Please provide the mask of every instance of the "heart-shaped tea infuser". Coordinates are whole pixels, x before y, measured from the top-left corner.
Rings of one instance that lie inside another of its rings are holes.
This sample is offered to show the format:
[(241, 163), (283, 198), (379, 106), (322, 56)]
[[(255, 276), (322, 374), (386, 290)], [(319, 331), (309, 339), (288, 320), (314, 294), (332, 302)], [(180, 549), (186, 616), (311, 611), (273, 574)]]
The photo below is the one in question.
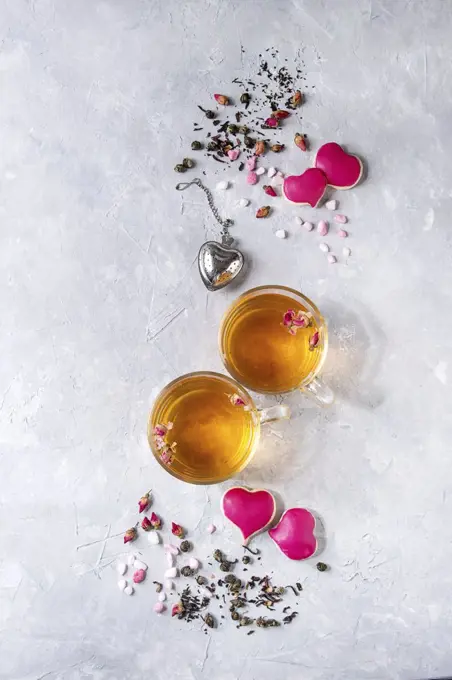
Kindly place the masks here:
[(221, 244), (215, 241), (205, 242), (201, 247), (198, 254), (198, 263), (200, 275), (204, 284), (209, 291), (215, 291), (224, 287), (237, 277), (244, 265), (244, 256), (240, 251), (231, 247), (234, 241), (229, 232), (229, 228), (234, 222), (230, 219), (222, 220), (215, 206), (211, 192), (198, 177), (190, 182), (177, 184), (175, 189), (182, 191), (194, 184), (203, 190), (207, 197), (209, 206), (217, 222), (223, 227), (221, 233)]

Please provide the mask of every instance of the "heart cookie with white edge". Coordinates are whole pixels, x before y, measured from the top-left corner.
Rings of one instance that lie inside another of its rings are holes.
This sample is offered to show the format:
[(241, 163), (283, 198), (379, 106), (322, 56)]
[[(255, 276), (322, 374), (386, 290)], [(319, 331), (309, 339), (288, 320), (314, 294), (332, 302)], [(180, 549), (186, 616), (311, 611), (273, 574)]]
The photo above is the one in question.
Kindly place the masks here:
[(236, 526), (241, 531), (244, 541), (244, 545), (247, 545), (254, 536), (263, 531), (270, 525), (274, 518), (276, 511), (276, 502), (274, 497), (269, 491), (262, 489), (258, 489), (254, 490), (243, 487), (232, 487), (224, 493), (222, 500), (222, 509), (224, 516)]
[(269, 531), (269, 535), (279, 548), (289, 559), (296, 560), (303, 560), (313, 556), (317, 550), (318, 546), (317, 539), (315, 534), (316, 524), (316, 520), (313, 514), (309, 510), (302, 508), (292, 508), (283, 513), (278, 525)]
[(309, 205), (314, 208), (318, 206), (325, 192), (328, 183), (325, 175), (320, 169), (314, 168), (309, 168), (300, 175), (291, 175), (284, 178), (283, 187), (283, 193), (286, 199), (293, 203), (301, 205)]
[(348, 153), (338, 144), (334, 142), (330, 142), (321, 146), (316, 155), (315, 162), (315, 168), (323, 172), (327, 179), (327, 184), (336, 189), (343, 190), (350, 189), (357, 185), (362, 177), (363, 167), (361, 160), (356, 156)]

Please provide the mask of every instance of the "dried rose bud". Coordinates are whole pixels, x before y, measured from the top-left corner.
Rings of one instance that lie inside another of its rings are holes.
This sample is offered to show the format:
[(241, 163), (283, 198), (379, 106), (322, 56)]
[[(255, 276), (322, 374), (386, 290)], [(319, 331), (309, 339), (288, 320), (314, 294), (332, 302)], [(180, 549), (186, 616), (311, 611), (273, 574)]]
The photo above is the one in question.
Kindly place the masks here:
[(307, 149), (305, 138), (305, 136), (299, 133), (296, 133), (294, 139), (295, 145), (303, 151), (306, 151)]
[(291, 104), (294, 108), (300, 106), (303, 100), (303, 97), (301, 91), (297, 90), (291, 98)]
[(139, 513), (143, 512), (149, 507), (150, 503), (150, 492), (147, 492), (146, 494), (141, 497), (138, 503), (139, 509)]
[(185, 534), (185, 532), (183, 528), (178, 524), (174, 522), (172, 522), (172, 526), (171, 530), (173, 535), (179, 538), (183, 538)]
[(317, 331), (310, 337), (309, 342), (309, 349), (312, 350), (316, 348), (319, 342), (319, 340), (320, 336), (318, 331)]
[(251, 97), (249, 93), (248, 92), (244, 92), (240, 97), (240, 102), (246, 105), (246, 109), (247, 108), (251, 99)]
[(161, 520), (156, 514), (157, 513), (152, 512), (150, 519), (150, 522), (153, 528), (156, 529), (160, 529), (162, 525), (162, 521)]
[(271, 209), (270, 206), (264, 206), (260, 208), (259, 208), (256, 213), (256, 218), (264, 218), (268, 216), (270, 212)]
[(265, 152), (265, 141), (261, 140), (260, 140), (256, 142), (255, 149), (255, 155), (258, 156), (263, 155)]
[(285, 119), (291, 115), (290, 112), (289, 112), (285, 110), (277, 110), (273, 112), (272, 116), (278, 120), (278, 121), (281, 120)]
[(177, 616), (182, 617), (185, 612), (185, 610), (184, 606), (181, 601), (172, 606), (171, 615), (172, 617)]
[(141, 524), (142, 529), (147, 532), (153, 529), (153, 528), (152, 524), (148, 518), (148, 517), (145, 516), (142, 521)]
[(244, 143), (247, 148), (249, 148), (249, 149), (254, 147), (256, 142), (255, 141), (254, 139), (248, 136), (245, 136), (244, 139)]
[(217, 142), (215, 141), (210, 141), (207, 146), (207, 149), (210, 151), (214, 151), (218, 150), (219, 146)]
[(186, 171), (186, 166), (182, 164), (177, 164), (174, 168), (175, 171), (179, 173), (182, 173)]
[(245, 405), (245, 401), (237, 394), (233, 394), (231, 395), (230, 395), (229, 399), (232, 405), (237, 406), (243, 406)]
[(266, 185), (264, 185), (263, 188), (264, 192), (268, 195), (276, 198), (277, 194), (272, 186)]
[(225, 106), (229, 104), (229, 100), (227, 96), (219, 94), (214, 94), (214, 97), (218, 104)]
[(264, 126), (268, 128), (275, 128), (279, 126), (279, 121), (274, 117), (270, 117), (266, 119), (264, 123)]
[(125, 545), (126, 543), (134, 541), (137, 537), (137, 531), (135, 527), (128, 529), (125, 533), (123, 539)]
[(284, 150), (285, 146), (284, 144), (275, 144), (271, 146), (271, 151), (278, 153)]
[(146, 576), (146, 570), (142, 569), (138, 569), (133, 575), (133, 579), (134, 583), (140, 583), (145, 580)]

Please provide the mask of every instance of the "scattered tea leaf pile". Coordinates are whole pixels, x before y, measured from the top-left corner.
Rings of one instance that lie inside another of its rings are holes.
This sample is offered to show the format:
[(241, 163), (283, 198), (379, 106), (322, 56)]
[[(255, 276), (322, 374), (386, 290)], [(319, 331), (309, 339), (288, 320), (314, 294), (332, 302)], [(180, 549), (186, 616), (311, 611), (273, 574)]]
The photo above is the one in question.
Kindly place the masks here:
[[(197, 105), (202, 117), (193, 124), (194, 139), (189, 143), (192, 151), (204, 151), (204, 155), (218, 163), (229, 164), (237, 159), (240, 151), (248, 158), (255, 154), (257, 142), (264, 142), (264, 151), (269, 150), (277, 154), (284, 150), (282, 121), (290, 115), (297, 111), (297, 120), (301, 123), (302, 118), (299, 107), (303, 100), (302, 90), (306, 89), (305, 64), (300, 53), (295, 61), (292, 72), (287, 66), (288, 58), (282, 66), (278, 50), (269, 47), (263, 54), (259, 54), (257, 70), (253, 77), (241, 79), (233, 78), (231, 85), (231, 96), (216, 94), (212, 96), (217, 104), (206, 104), (202, 102)], [(195, 166), (193, 159), (186, 158), (175, 166), (176, 172), (183, 172)], [(242, 171), (245, 165), (241, 158), (237, 168)], [(242, 47), (242, 54), (247, 53)]]

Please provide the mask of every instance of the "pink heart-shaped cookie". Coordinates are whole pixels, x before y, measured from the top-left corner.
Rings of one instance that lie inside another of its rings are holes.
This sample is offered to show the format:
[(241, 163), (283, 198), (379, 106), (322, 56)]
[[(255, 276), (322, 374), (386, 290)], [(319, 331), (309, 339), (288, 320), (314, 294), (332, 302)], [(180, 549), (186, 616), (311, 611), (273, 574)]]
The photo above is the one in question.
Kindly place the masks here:
[(363, 170), (362, 163), (358, 157), (347, 153), (339, 144), (332, 142), (322, 145), (316, 154), (315, 167), (323, 172), (326, 176), (328, 185), (341, 190), (350, 189), (357, 185), (361, 178)]
[(285, 177), (283, 185), (283, 193), (287, 200), (296, 204), (309, 205), (316, 208), (323, 196), (328, 183), (325, 175), (322, 171), (316, 168), (309, 168), (299, 176), (293, 175)]
[(233, 487), (223, 494), (222, 505), (222, 509), (226, 518), (239, 528), (243, 536), (246, 546), (253, 536), (264, 530), (272, 521), (275, 515), (276, 509), (276, 503), (274, 497), (269, 491), (261, 489), (252, 490), (242, 487)]
[(315, 532), (316, 520), (309, 510), (301, 508), (291, 508), (283, 514), (277, 526), (269, 531), (269, 535), (288, 558), (294, 560), (300, 560), (309, 558), (317, 551), (317, 540), (315, 536)]

